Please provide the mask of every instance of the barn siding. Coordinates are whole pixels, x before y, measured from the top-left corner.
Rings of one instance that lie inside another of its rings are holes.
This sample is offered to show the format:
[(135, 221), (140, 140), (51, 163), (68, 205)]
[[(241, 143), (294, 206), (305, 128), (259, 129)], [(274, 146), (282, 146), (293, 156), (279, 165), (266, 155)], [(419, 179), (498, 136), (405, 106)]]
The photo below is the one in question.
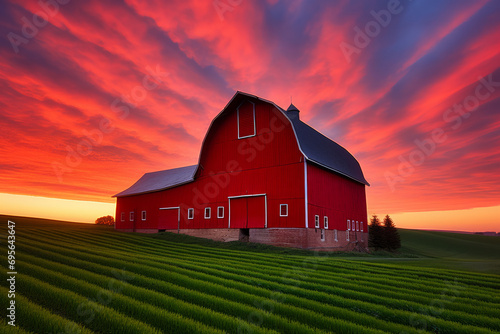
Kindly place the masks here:
[[(248, 195), (266, 194), (267, 206), (267, 228), (251, 229), (250, 241), (279, 245), (315, 249), (347, 250), (360, 242), (366, 244), (367, 220), (365, 186), (309, 162), (304, 163), (304, 157), (299, 149), (294, 131), (288, 118), (271, 104), (252, 99), (255, 104), (255, 119), (256, 135), (238, 140), (238, 128), (237, 105), (227, 109), (214, 120), (204, 140), (200, 154), (199, 165), (194, 181), (170, 189), (144, 194), (117, 198), (116, 219), (116, 228), (124, 231), (153, 232), (166, 227), (170, 231), (177, 231), (174, 224), (159, 226), (160, 214), (167, 216), (160, 208), (171, 207), (180, 207), (179, 229), (181, 233), (223, 240), (234, 240), (240, 231), (235, 228), (228, 229), (229, 219), (229, 197)], [(351, 231), (347, 241), (346, 219), (364, 222), (364, 233)], [(324, 227), (324, 215), (329, 217), (329, 229), (324, 232), (325, 240), (320, 240), (321, 231)], [(280, 204), (288, 204), (288, 216), (280, 218)], [(211, 216), (208, 220), (203, 217), (205, 207), (211, 207)], [(218, 206), (224, 207), (224, 218), (217, 218)], [(304, 164), (307, 170), (307, 206), (305, 195), (305, 178)], [(320, 216), (320, 229), (315, 228), (315, 214)], [(194, 219), (188, 219), (188, 208), (194, 208)], [(129, 222), (129, 211), (134, 211), (135, 221)], [(141, 221), (141, 211), (147, 211), (147, 220)], [(249, 118), (245, 117), (245, 127), (250, 128)], [(309, 228), (305, 228), (306, 206)], [(334, 241), (334, 230), (337, 230), (338, 241)], [(121, 212), (125, 212), (125, 221), (121, 222)]]
[[(305, 214), (304, 199), (304, 178), (303, 157), (298, 147), (292, 127), (288, 119), (276, 108), (266, 103), (256, 102), (256, 136), (238, 140), (237, 125), (237, 118), (235, 110), (222, 115), (215, 120), (205, 138), (200, 157), (200, 167), (193, 182), (167, 190), (146, 194), (117, 198), (117, 229), (131, 229), (133, 224), (126, 219), (126, 222), (119, 222), (121, 211), (137, 210), (135, 228), (158, 228), (159, 207), (181, 207), (179, 228), (185, 229), (228, 228), (229, 219), (229, 204), (228, 197), (257, 194), (266, 194), (268, 227), (303, 227)], [(279, 204), (288, 204), (289, 212), (288, 217), (279, 217)], [(217, 218), (217, 206), (224, 206), (224, 218)], [(204, 207), (211, 207), (211, 219), (204, 219)], [(144, 222), (139, 219), (141, 210), (146, 210), (148, 219)], [(194, 219), (188, 219), (187, 214), (188, 208), (194, 208)]]
[(329, 216), (329, 229), (346, 230), (347, 226), (347, 219), (363, 222), (365, 232), (366, 231), (367, 213), (365, 191), (365, 186), (340, 175), (331, 172), (326, 169), (310, 163), (307, 164), (308, 188), (308, 206), (309, 228), (315, 228), (315, 215), (319, 215), (320, 219), (320, 228), (324, 228), (323, 221), (324, 216)]

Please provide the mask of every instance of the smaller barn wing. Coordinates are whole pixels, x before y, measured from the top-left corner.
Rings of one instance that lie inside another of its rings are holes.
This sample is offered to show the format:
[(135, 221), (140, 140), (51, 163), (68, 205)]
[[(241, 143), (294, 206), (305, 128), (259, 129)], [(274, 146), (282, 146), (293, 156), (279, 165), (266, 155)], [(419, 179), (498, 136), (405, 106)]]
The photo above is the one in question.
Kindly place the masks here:
[(197, 168), (197, 164), (192, 166), (182, 167), (173, 169), (154, 172), (144, 174), (137, 182), (127, 189), (113, 196), (114, 197), (120, 197), (140, 194), (152, 192), (166, 189), (190, 182), (194, 181), (194, 174)]

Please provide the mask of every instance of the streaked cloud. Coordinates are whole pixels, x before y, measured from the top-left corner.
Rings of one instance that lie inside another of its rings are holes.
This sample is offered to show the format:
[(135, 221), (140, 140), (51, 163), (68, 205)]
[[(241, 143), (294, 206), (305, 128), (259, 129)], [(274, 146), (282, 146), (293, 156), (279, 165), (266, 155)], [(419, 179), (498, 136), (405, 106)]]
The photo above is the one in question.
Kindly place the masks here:
[[(111, 202), (111, 195), (127, 187), (144, 172), (197, 163), (201, 143), (210, 122), (238, 89), (269, 99), (286, 108), (292, 97), (304, 120), (344, 146), (358, 158), (372, 187), (368, 189), (369, 212), (397, 212), (463, 209), (498, 205), (500, 196), (499, 157), (500, 63), (500, 3), (496, 1), (455, 2), (401, 1), (400, 8), (359, 53), (353, 53), (349, 62), (340, 46), (342, 42), (355, 45), (356, 27), (362, 30), (388, 7), (389, 1), (360, 2), (356, 1), (243, 1), (220, 16), (211, 1), (88, 1), (84, 3), (72, 1), (58, 7), (57, 11), (33, 37), (25, 37), (22, 30), (27, 21), (33, 24), (33, 14), (44, 10), (38, 2), (23, 0), (3, 3), (0, 15), (0, 108), (1, 192), (30, 195)], [(442, 129), (444, 138), (421, 163), (403, 176), (398, 171), (402, 163), (437, 129)], [(447, 110), (475, 95), (483, 79), (493, 83), (480, 89), (485, 98), (466, 116)], [(7, 37), (11, 32), (28, 40), (14, 47)], [(387, 173), (402, 177), (392, 186), (387, 180)]]

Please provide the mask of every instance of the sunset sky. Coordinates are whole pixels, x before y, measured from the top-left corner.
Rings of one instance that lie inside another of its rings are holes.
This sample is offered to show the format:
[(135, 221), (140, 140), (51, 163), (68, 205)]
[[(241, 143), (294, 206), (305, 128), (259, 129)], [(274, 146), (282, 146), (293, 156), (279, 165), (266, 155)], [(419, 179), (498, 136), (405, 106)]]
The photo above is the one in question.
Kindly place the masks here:
[(115, 199), (110, 197), (130, 186), (145, 172), (196, 164), (202, 140), (210, 123), (237, 90), (254, 94), (287, 108), (291, 100), (301, 111), (301, 119), (349, 150), (358, 159), (371, 186), (367, 188), (368, 214), (392, 214), (398, 227), (462, 230), (500, 230), (500, 1), (290, 1), (268, 0), (127, 1), (5, 0), (0, 3), (0, 200), (0, 213), (93, 222), (97, 215), (114, 214)]

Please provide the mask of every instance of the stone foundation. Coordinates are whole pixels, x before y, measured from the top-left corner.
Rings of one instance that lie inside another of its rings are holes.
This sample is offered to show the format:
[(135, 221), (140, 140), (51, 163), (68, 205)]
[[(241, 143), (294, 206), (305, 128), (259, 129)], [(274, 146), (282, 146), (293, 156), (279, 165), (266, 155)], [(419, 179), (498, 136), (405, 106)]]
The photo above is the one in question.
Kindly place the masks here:
[[(303, 228), (268, 228), (264, 229), (195, 229), (165, 230), (174, 233), (178, 233), (225, 242), (234, 241), (250, 242), (266, 244), (275, 246), (327, 251), (366, 251), (368, 248), (368, 233), (349, 231), (349, 241), (347, 237), (347, 231), (337, 231), (337, 237), (335, 240), (335, 230), (327, 230)], [(141, 233), (155, 233), (160, 232), (156, 229), (136, 229), (135, 232)], [(134, 232), (132, 229), (120, 229), (117, 231), (128, 232)]]
[(150, 234), (157, 233), (160, 231), (157, 229), (122, 229), (115, 229), (116, 231), (125, 232), (132, 232), (141, 233)]
[[(365, 233), (349, 231), (349, 240), (347, 240), (347, 231), (337, 231), (337, 238), (335, 239), (335, 230), (328, 230), (301, 228), (269, 228), (267, 229), (251, 229), (249, 240), (251, 242), (267, 244), (276, 246), (328, 251), (366, 251), (368, 247), (368, 234)], [(323, 239), (321, 235), (323, 232)]]
[[(211, 239), (217, 241), (227, 242), (231, 241), (235, 241), (239, 240), (240, 234), (240, 229), (180, 229), (179, 233), (188, 235), (196, 237)], [(177, 233), (177, 230), (166, 230), (170, 232)]]

